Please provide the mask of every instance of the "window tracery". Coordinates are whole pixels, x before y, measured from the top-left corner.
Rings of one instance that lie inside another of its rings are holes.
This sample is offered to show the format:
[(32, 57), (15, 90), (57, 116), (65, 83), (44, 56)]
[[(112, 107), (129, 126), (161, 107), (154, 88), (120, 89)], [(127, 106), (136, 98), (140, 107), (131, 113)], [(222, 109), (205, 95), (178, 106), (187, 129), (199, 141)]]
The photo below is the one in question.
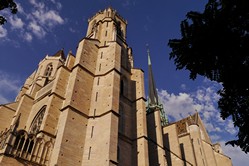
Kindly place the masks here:
[(52, 73), (53, 69), (53, 66), (51, 62), (50, 64), (48, 64), (46, 69), (45, 74), (46, 77), (50, 77)]
[(43, 106), (39, 112), (37, 114), (33, 120), (33, 121), (30, 128), (30, 133), (35, 134), (37, 134), (39, 132), (41, 124), (42, 124), (42, 121), (45, 113), (46, 107), (47, 106)]

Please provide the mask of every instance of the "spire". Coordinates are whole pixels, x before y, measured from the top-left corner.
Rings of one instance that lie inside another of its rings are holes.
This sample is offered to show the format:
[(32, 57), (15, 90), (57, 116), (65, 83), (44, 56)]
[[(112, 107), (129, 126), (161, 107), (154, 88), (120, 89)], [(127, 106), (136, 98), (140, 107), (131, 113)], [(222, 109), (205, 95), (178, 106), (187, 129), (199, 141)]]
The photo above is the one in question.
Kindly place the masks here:
[(163, 106), (159, 100), (154, 79), (153, 77), (151, 61), (150, 57), (150, 53), (148, 44), (145, 46), (147, 47), (148, 63), (148, 71), (149, 77), (148, 75), (149, 85), (149, 96), (147, 108), (147, 112), (151, 112), (157, 110), (155, 109), (159, 109), (160, 111), (161, 122), (162, 126), (166, 126), (168, 124), (168, 120), (165, 114)]
[(158, 105), (159, 103), (158, 101), (158, 97), (155, 84), (152, 71), (151, 59), (150, 58), (150, 53), (149, 48), (147, 43), (146, 48), (147, 46), (148, 62), (148, 70), (149, 78), (148, 76), (149, 82), (149, 103), (150, 101), (149, 105)]

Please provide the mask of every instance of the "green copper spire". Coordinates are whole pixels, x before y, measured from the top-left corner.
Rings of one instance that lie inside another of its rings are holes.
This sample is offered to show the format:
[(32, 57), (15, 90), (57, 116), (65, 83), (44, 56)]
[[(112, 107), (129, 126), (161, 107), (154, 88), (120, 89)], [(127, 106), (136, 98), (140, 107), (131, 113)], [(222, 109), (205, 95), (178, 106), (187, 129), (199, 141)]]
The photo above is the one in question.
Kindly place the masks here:
[(149, 78), (148, 76), (149, 84), (149, 96), (147, 108), (147, 113), (155, 111), (157, 109), (161, 110), (160, 111), (161, 120), (162, 126), (164, 126), (168, 124), (168, 120), (165, 116), (165, 114), (163, 106), (160, 102), (158, 98), (157, 92), (156, 89), (155, 82), (153, 77), (151, 61), (150, 57), (150, 53), (149, 48), (147, 43), (146, 48), (147, 46), (148, 62), (148, 70)]
[(148, 103), (152, 105), (156, 105), (160, 104), (158, 102), (158, 97), (155, 84), (153, 76), (151, 63), (150, 56), (150, 52), (147, 44), (148, 63), (148, 66), (149, 70), (148, 68), (149, 80), (149, 102), (151, 103)]
[(151, 65), (150, 54), (150, 52), (147, 44), (147, 48), (148, 60), (148, 65)]

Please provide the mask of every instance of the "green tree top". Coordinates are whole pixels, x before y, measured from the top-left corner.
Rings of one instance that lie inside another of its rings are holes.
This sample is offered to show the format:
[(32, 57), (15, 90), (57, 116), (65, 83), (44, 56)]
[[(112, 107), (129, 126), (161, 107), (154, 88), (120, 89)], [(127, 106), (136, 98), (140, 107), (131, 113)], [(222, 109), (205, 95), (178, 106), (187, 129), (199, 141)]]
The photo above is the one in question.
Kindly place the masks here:
[[(9, 8), (10, 9), (12, 14), (16, 14), (17, 12), (17, 7), (16, 3), (12, 0), (0, 0), (0, 10), (2, 10), (6, 8)], [(0, 25), (2, 25), (6, 22), (7, 22), (6, 18), (4, 16), (0, 15)]]
[(186, 19), (181, 22), (181, 39), (171, 39), (168, 44), (172, 51), (170, 54), (170, 59), (173, 59), (177, 69), (186, 69), (190, 71), (190, 78), (194, 80), (199, 75), (204, 76), (211, 80), (216, 81), (222, 84), (224, 87), (217, 92), (221, 97), (218, 103), (219, 108), (221, 112), (221, 117), (224, 119), (232, 117), (234, 124), (239, 130), (237, 136), (238, 139), (227, 142), (227, 144), (235, 145), (239, 146), (245, 153), (249, 152), (249, 79), (246, 77), (249, 76), (249, 0), (209, 0), (203, 13), (191, 11), (187, 13)]

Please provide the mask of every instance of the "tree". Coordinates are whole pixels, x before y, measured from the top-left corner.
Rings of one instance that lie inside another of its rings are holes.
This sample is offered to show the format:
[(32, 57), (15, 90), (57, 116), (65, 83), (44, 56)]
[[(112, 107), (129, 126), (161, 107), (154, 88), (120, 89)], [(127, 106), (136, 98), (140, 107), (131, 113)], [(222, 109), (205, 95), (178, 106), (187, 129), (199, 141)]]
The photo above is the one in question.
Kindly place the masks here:
[[(16, 14), (17, 12), (17, 7), (16, 3), (12, 0), (0, 0), (0, 10), (2, 10), (6, 8), (9, 8), (10, 9), (12, 14)], [(7, 22), (6, 18), (4, 16), (0, 15), (0, 25), (2, 25), (6, 22)]]
[(249, 0), (209, 0), (205, 7), (204, 13), (191, 11), (186, 14), (186, 19), (181, 22), (181, 39), (170, 39), (168, 45), (172, 50), (170, 54), (170, 59), (173, 59), (177, 69), (186, 69), (190, 71), (190, 79), (195, 79), (199, 75), (206, 77), (211, 80), (216, 81), (222, 84), (224, 87), (217, 92), (221, 97), (218, 102), (218, 106), (220, 110), (222, 119), (225, 119), (231, 116), (234, 123), (234, 126), (238, 128), (238, 132), (236, 140), (231, 140), (225, 144), (238, 145), (245, 153), (249, 152), (249, 79), (247, 78), (249, 75)]

